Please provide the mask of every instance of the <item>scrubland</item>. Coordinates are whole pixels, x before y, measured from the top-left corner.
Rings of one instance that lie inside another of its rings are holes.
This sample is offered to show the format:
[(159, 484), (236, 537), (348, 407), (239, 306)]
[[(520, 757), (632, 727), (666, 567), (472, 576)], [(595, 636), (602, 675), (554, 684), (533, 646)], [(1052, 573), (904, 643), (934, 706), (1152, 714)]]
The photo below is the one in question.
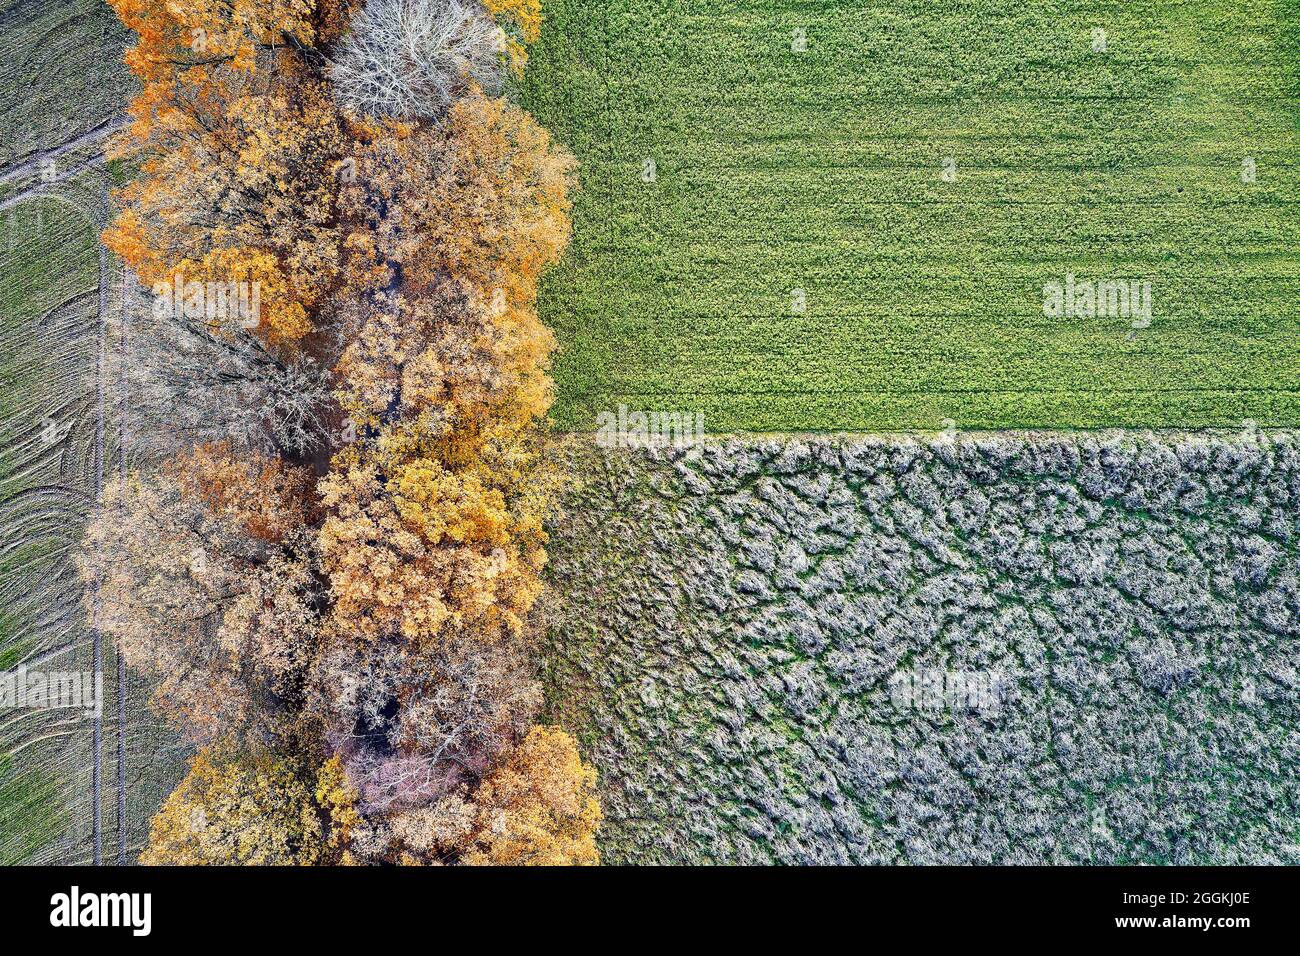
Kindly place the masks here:
[[(607, 862), (886, 863), (1296, 863), (1299, 844), (1300, 756), (1295, 645), (1300, 629), (1300, 447), (1294, 435), (1251, 432), (1221, 435), (1114, 433), (1083, 435), (1003, 433), (928, 440), (890, 437), (727, 439), (694, 449), (607, 453), (575, 448), (576, 484), (552, 548), (548, 685), (553, 709), (578, 734), (600, 772), (605, 818), (601, 844)], [(937, 672), (961, 675), (992, 693), (949, 702), (898, 694), (898, 679)]]

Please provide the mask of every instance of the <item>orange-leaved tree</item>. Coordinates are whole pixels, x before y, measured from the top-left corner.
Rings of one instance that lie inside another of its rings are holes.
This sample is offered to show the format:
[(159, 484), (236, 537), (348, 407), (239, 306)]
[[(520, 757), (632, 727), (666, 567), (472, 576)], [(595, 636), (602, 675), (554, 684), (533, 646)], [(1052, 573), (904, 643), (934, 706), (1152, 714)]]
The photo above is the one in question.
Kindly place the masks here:
[(182, 4), (151, 0), (112, 0), (124, 22), (140, 35), (126, 59), (143, 86), (130, 108), (131, 124), (115, 146), (115, 154), (139, 163), (140, 175), (118, 193), (125, 209), (105, 233), (106, 244), (150, 286), (176, 282), (256, 283), (261, 289), (262, 312), (257, 332), (272, 344), (297, 342), (311, 330), (310, 314), (338, 273), (334, 170), (347, 147), (345, 131), (326, 85), (311, 72), (303, 53), (316, 37), (309, 0), (203, 0)]
[(594, 770), (582, 762), (574, 739), (560, 729), (540, 726), (533, 728), (506, 762), (483, 782), (475, 798), (478, 806), (477, 830), (464, 861), (474, 865), (592, 865), (599, 861), (594, 835), (601, 818)]

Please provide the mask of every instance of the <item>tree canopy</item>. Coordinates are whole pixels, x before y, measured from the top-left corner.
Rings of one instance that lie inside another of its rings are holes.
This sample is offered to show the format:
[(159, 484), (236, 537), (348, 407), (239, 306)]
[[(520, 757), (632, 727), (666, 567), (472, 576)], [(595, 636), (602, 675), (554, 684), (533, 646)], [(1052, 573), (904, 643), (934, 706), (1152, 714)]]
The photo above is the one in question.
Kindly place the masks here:
[[(141, 390), (148, 396), (184, 396), (191, 413), (152, 411), (149, 422), (168, 435), (162, 461), (109, 486), (86, 539), (81, 573), (97, 585), (103, 625), (129, 664), (154, 678), (156, 704), (203, 750), (156, 818), (145, 863), (596, 863), (595, 774), (564, 730), (536, 725), (541, 699), (531, 641), (545, 555), (544, 522), (561, 479), (546, 449), (553, 339), (536, 314), (537, 280), (567, 246), (574, 163), (529, 115), (494, 92), (498, 71), (517, 67), (541, 20), (537, 0), (371, 0), (366, 4), (301, 0), (111, 0), (139, 41), (126, 58), (142, 85), (116, 154), (136, 160), (140, 174), (119, 192), (120, 213), (103, 238), (162, 305), (143, 318)], [(384, 39), (417, 30), (424, 60), (409, 80), (420, 108), (382, 109), (356, 93)], [(207, 289), (257, 289), (255, 314), (228, 315)], [(174, 307), (193, 292), (195, 308)]]

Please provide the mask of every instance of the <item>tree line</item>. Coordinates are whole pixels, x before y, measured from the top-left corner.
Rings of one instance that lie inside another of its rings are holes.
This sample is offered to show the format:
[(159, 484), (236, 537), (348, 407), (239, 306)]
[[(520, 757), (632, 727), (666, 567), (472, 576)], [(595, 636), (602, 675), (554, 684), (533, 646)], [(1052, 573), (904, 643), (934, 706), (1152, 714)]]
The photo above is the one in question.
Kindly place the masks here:
[[(144, 864), (596, 864), (597, 782), (569, 733), (537, 722), (542, 702), (534, 649), (547, 517), (563, 477), (547, 450), (546, 418), (554, 390), (547, 371), (555, 340), (536, 314), (537, 280), (568, 243), (575, 163), (531, 117), (500, 93), (541, 28), (540, 0), (192, 0), (109, 0), (138, 41), (126, 58), (141, 87), (115, 151), (138, 169), (103, 240), (140, 281), (129, 362), (135, 429), (159, 463), (109, 485), (87, 533), (80, 571), (98, 586), (101, 625), (130, 665), (154, 679), (156, 705), (198, 748), (189, 773), (156, 815)], [(174, 304), (191, 283), (249, 283), (259, 290), (255, 320), (214, 309), (150, 308), (154, 289)]]

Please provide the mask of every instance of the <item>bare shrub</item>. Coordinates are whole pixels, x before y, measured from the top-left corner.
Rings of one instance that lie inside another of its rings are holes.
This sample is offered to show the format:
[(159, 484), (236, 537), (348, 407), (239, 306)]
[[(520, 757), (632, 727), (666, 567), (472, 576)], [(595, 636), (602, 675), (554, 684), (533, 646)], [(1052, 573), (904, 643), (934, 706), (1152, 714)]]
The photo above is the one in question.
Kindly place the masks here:
[(474, 84), (492, 93), (500, 88), (505, 36), (479, 2), (460, 0), (369, 0), (354, 20), (329, 70), (340, 103), (361, 114), (408, 119), (441, 116), (455, 97)]

